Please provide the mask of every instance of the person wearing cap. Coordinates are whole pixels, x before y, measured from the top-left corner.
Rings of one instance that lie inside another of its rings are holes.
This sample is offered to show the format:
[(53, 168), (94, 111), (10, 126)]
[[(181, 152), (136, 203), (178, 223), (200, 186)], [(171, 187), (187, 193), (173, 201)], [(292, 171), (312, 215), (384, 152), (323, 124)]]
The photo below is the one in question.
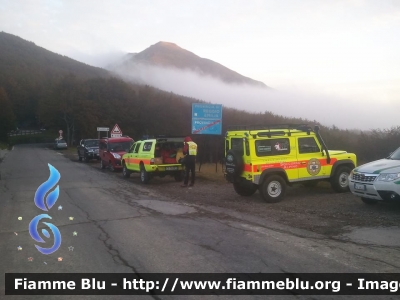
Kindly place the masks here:
[(194, 142), (192, 140), (188, 135), (184, 140), (183, 154), (185, 155), (184, 160), (185, 168), (185, 172), (184, 183), (181, 187), (186, 187), (188, 186), (189, 178), (190, 172), (191, 174), (191, 182), (189, 186), (193, 186), (195, 182), (195, 166), (197, 151), (197, 144)]

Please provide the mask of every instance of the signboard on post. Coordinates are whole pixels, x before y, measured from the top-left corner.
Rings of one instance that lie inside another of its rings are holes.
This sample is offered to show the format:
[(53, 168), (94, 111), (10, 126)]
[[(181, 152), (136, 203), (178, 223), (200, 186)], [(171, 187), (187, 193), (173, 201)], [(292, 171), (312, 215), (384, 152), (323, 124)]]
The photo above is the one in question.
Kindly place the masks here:
[(115, 125), (112, 130), (111, 133), (111, 137), (122, 137), (122, 132), (118, 125), (119, 124), (115, 124)]
[(104, 132), (103, 131), (107, 132), (107, 136), (108, 138), (109, 127), (97, 127), (98, 135), (98, 139), (100, 139), (100, 132)]
[(192, 134), (200, 134), (217, 135), (221, 135), (222, 129), (222, 104), (208, 104), (192, 103)]

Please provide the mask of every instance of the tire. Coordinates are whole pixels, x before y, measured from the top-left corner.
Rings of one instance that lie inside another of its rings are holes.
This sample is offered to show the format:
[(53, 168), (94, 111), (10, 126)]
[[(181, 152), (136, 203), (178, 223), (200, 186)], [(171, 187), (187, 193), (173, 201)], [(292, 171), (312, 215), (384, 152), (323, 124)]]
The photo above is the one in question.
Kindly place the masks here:
[(254, 183), (244, 184), (240, 182), (236, 181), (233, 184), (235, 192), (241, 196), (245, 196), (248, 197), (253, 195), (257, 190), (257, 185), (253, 184)]
[(123, 163), (123, 167), (122, 172), (124, 178), (129, 178), (131, 173), (127, 168), (125, 164), (126, 163)]
[(111, 162), (110, 160), (109, 165), (109, 169), (111, 172), (115, 172), (115, 169), (112, 163)]
[(149, 181), (149, 176), (143, 165), (141, 165), (140, 168), (140, 179), (143, 184), (147, 184)]
[(351, 171), (350, 167), (346, 166), (341, 166), (339, 167), (338, 167), (334, 174), (331, 178), (331, 185), (334, 190), (338, 193), (350, 192), (349, 186), (349, 182), (348, 178)]
[(82, 161), (82, 157), (81, 156), (80, 157), (78, 152), (78, 154), (78, 160), (81, 161)]
[(304, 187), (311, 188), (317, 186), (319, 181), (317, 180), (310, 180), (302, 182), (302, 184)]
[(86, 163), (90, 162), (89, 161), (88, 157), (85, 155), (84, 154), (83, 161)]
[(181, 182), (183, 179), (184, 178), (183, 171), (178, 171), (180, 172), (176, 172), (174, 175), (175, 181), (177, 182)]
[(376, 200), (362, 197), (361, 199), (364, 203), (369, 205), (373, 205), (377, 204), (378, 201)]
[(105, 166), (103, 160), (100, 160), (100, 167), (101, 169), (105, 169)]
[(243, 171), (244, 163), (242, 155), (238, 152), (231, 149), (227, 151), (227, 152), (225, 160), (225, 168), (227, 175), (228, 179), (231, 179), (232, 183), (236, 181), (234, 179), (239, 177)]
[(272, 175), (267, 177), (259, 187), (260, 193), (265, 202), (271, 203), (275, 203), (279, 202), (284, 198), (286, 191), (286, 183), (284, 179), (280, 176), (278, 175)]

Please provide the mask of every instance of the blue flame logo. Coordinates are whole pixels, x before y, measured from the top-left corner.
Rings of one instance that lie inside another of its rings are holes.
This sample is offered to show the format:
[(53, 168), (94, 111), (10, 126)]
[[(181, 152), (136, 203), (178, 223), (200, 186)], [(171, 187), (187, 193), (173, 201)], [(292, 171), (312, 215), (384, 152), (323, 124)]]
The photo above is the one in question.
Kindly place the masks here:
[[(48, 164), (50, 171), (50, 176), (48, 180), (41, 185), (40, 185), (35, 194), (34, 201), (35, 205), (43, 211), (47, 211), (51, 209), (57, 200), (59, 195), (59, 185), (53, 191), (49, 192), (57, 183), (61, 176), (57, 169), (52, 166), (53, 165)], [(60, 232), (56, 226), (50, 223), (42, 222), (49, 227), (54, 237), (54, 245), (50, 248), (43, 248), (35, 244), (35, 246), (41, 253), (46, 255), (51, 254), (58, 250), (61, 244), (61, 236)], [(44, 218), (52, 219), (49, 215), (45, 214), (41, 214), (33, 218), (29, 225), (29, 232), (32, 238), (36, 241), (40, 243), (46, 243), (43, 239), (39, 234), (37, 228), (39, 221)], [(47, 229), (42, 229), (42, 233), (46, 238), (50, 238), (50, 235)], [(47, 197), (44, 196), (48, 193)]]
[(41, 185), (40, 185), (35, 194), (34, 202), (37, 207), (45, 211), (48, 211), (54, 205), (58, 198), (59, 194), (59, 186), (56, 187), (53, 191), (49, 193), (47, 197), (47, 201), (46, 201), (48, 209), (46, 207), (44, 202), (46, 193), (50, 191), (50, 189), (56, 185), (59, 180), (61, 176), (57, 169), (55, 169), (52, 165), (48, 164), (50, 171), (50, 176), (48, 180)]

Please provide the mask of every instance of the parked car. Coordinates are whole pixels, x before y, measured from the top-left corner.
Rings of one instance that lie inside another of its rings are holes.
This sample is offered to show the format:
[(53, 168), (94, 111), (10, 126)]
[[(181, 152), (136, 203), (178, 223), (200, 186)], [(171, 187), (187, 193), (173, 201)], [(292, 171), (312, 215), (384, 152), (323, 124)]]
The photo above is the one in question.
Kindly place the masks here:
[(356, 196), (360, 197), (363, 202), (367, 204), (374, 204), (379, 201), (390, 200), (400, 201), (400, 148), (397, 149), (386, 158), (368, 163), (355, 168), (350, 174), (349, 180), (351, 192)]
[(135, 142), (128, 153), (124, 154), (122, 158), (123, 176), (127, 178), (134, 172), (139, 172), (141, 182), (146, 184), (152, 177), (156, 176), (163, 177), (167, 175), (173, 176), (177, 182), (182, 181), (183, 177), (183, 166), (178, 160), (183, 157), (183, 137), (173, 138), (164, 137), (162, 138), (142, 140)]
[(124, 154), (128, 152), (134, 142), (133, 138), (127, 137), (120, 137), (116, 138), (104, 138), (100, 139), (99, 146), (100, 165), (101, 169), (105, 169), (107, 167), (112, 171), (122, 168), (121, 159)]
[(56, 138), (53, 147), (55, 150), (62, 149), (67, 149), (67, 144), (65, 140), (63, 139)]
[(83, 161), (87, 162), (90, 160), (95, 159), (99, 160), (100, 159), (99, 154), (99, 139), (82, 139), (77, 147), (77, 152), (79, 161)]
[(336, 192), (341, 193), (349, 191), (348, 177), (351, 171), (356, 165), (356, 155), (343, 150), (329, 150), (324, 142), (317, 126), (313, 128), (305, 124), (296, 125), (290, 124), (284, 125), (249, 126), (236, 126), (229, 128), (225, 136), (225, 146), (226, 162), (225, 175), (228, 182), (233, 183), (234, 190), (241, 196), (252, 196), (258, 189), (262, 198), (267, 202), (273, 203), (281, 201), (284, 197), (287, 186), (297, 183), (301, 183), (305, 186), (312, 187), (320, 181), (328, 181)]

